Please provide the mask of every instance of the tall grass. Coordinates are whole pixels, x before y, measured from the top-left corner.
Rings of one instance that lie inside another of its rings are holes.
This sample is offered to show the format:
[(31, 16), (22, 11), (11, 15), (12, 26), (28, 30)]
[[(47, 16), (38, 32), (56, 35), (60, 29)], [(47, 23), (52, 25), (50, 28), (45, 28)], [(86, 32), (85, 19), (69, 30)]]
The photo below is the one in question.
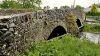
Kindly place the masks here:
[(96, 32), (100, 33), (100, 25), (96, 25), (86, 24), (84, 26), (84, 31), (89, 32)]
[(76, 37), (69, 34), (65, 35), (64, 35), (54, 39), (48, 40), (50, 41), (44, 41), (31, 44), (33, 45), (33, 46), (25, 51), (25, 52), (17, 56), (100, 56), (100, 45), (99, 44), (95, 44), (87, 41), (85, 40), (81, 40), (77, 38)]

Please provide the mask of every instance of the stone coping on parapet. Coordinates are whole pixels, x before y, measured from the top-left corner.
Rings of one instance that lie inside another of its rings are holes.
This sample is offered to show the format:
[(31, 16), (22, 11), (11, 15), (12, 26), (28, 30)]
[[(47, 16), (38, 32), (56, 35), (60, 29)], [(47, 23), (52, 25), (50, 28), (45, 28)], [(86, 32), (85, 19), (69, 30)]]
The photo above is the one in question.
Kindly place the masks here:
[(27, 12), (23, 13), (16, 14), (8, 15), (4, 15), (6, 16), (0, 15), (0, 19), (7, 19), (15, 17), (22, 16), (29, 14), (32, 14), (34, 12)]

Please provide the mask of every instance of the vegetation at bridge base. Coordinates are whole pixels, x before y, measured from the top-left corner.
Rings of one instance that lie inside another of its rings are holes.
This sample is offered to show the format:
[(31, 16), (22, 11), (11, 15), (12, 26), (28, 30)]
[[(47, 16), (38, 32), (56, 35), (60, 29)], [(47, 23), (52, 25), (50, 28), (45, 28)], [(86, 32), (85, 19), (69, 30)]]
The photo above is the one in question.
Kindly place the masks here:
[(91, 11), (89, 12), (94, 13), (98, 13), (99, 12), (97, 7), (96, 4), (93, 4), (91, 8)]
[(93, 24), (95, 25), (89, 24), (84, 24), (84, 28), (83, 31), (86, 32), (91, 32), (100, 33), (100, 25), (97, 25)]
[(85, 40), (81, 40), (78, 38), (72, 35), (68, 34), (61, 36), (57, 38), (52, 39), (47, 41), (42, 41), (37, 43), (33, 43), (33, 46), (25, 51), (25, 52), (17, 56), (100, 56), (100, 45), (99, 44), (95, 44)]

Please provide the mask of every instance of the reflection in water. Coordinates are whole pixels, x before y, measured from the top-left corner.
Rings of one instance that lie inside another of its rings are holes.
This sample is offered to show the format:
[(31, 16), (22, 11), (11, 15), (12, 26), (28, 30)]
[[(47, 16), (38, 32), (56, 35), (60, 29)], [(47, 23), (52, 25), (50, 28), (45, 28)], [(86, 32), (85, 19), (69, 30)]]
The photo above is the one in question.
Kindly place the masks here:
[(100, 43), (100, 34), (96, 33), (83, 32), (80, 34), (81, 38), (79, 39), (84, 39), (85, 38), (90, 41), (96, 43)]

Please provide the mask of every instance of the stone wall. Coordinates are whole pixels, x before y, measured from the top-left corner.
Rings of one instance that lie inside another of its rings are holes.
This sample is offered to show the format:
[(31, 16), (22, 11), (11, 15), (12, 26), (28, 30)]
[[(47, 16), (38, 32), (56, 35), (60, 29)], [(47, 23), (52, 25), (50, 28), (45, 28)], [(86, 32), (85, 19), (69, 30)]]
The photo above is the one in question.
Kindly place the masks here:
[[(62, 26), (65, 30), (67, 32), (72, 29), (68, 29), (69, 27), (68, 20), (66, 19), (69, 19), (68, 15), (72, 13), (72, 15), (73, 13), (76, 17), (72, 19), (80, 18), (78, 19), (82, 20), (84, 19), (83, 15), (84, 17), (84, 13), (79, 11), (79, 13), (76, 13), (77, 9), (76, 11), (72, 9), (64, 10), (58, 9), (54, 9), (56, 10), (50, 10), (44, 11), (46, 10), (42, 11), (43, 10), (36, 12), (29, 12), (17, 14), (15, 14), (7, 16), (0, 16), (0, 55), (4, 55), (15, 56), (17, 56), (15, 55), (25, 50), (25, 48), (30, 47), (31, 43), (35, 40), (44, 40), (48, 39), (49, 36), (55, 27), (56, 28), (58, 26)], [(77, 25), (76, 27), (75, 25), (76, 28), (75, 29), (79, 30)], [(74, 24), (76, 25), (76, 23)], [(79, 32), (78, 30), (77, 32)]]

